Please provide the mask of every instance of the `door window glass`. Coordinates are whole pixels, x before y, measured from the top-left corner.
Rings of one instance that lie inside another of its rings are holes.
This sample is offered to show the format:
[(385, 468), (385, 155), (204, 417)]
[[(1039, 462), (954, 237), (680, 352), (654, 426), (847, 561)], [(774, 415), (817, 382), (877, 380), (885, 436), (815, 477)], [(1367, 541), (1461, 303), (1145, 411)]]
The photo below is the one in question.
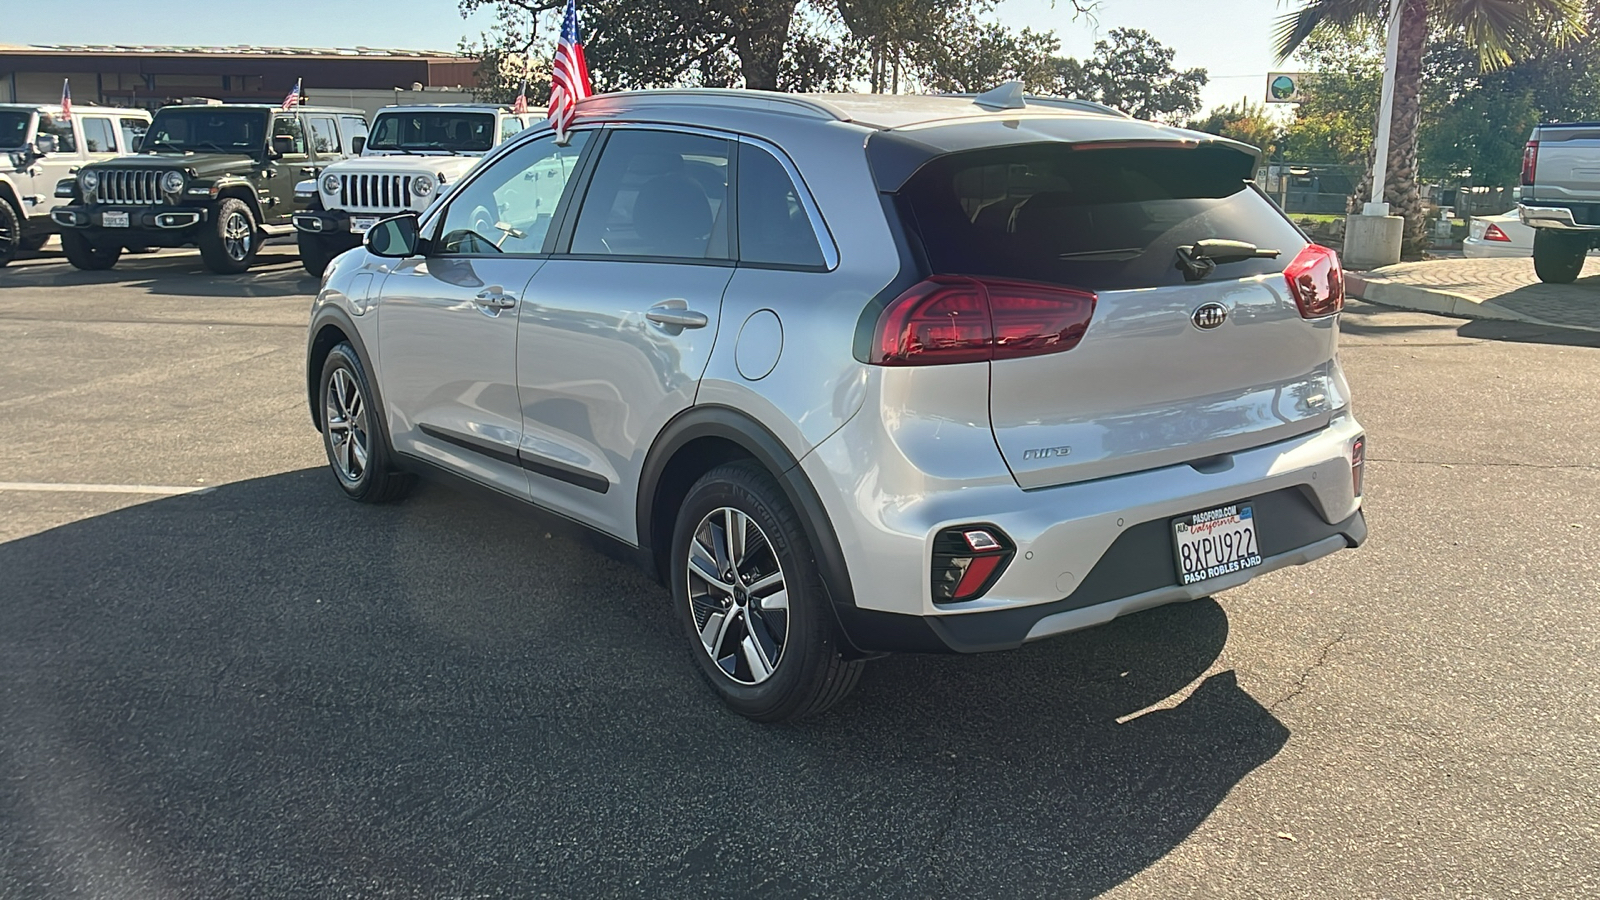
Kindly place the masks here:
[(599, 161), (578, 218), (571, 253), (705, 259), (728, 259), (727, 182), (729, 141), (699, 135), (650, 130), (622, 130), (612, 134)]
[(353, 155), (357, 153), (354, 142), (357, 137), (366, 138), (370, 132), (368, 126), (364, 119), (352, 116), (345, 116), (340, 118), (340, 123), (343, 129), (346, 142), (344, 146), (346, 154)]
[(337, 131), (334, 121), (331, 117), (308, 117), (307, 122), (310, 132), (313, 152), (319, 155), (340, 155), (340, 150)]
[(140, 148), (140, 144), (148, 130), (149, 123), (143, 119), (129, 118), (119, 118), (120, 128), (123, 134), (124, 144), (128, 152), (137, 152)]
[(60, 117), (41, 113), (37, 131), (38, 135), (51, 135), (55, 137), (58, 153), (77, 153), (77, 143), (71, 121)]
[(114, 130), (110, 119), (101, 117), (83, 117), (82, 122), (85, 143), (87, 151), (91, 153), (115, 153), (117, 150)]
[(524, 146), (500, 160), (465, 187), (452, 200), (444, 220), (438, 251), (445, 254), (492, 255), (502, 253), (534, 254), (543, 252), (543, 245), (566, 186), (589, 139), (590, 131), (572, 132), (569, 147), (557, 146), (552, 135)]
[(500, 138), (503, 141), (507, 140), (524, 130), (524, 125), (522, 121), (517, 118), (508, 116), (502, 120)]
[(306, 143), (304, 134), (298, 117), (290, 115), (274, 117), (272, 134), (274, 143), (281, 136), (286, 136), (293, 139), (294, 145), (289, 155), (306, 155)]
[(819, 267), (826, 264), (799, 190), (781, 163), (767, 150), (746, 144), (741, 147), (738, 177), (738, 209), (739, 253), (741, 262), (784, 266)]

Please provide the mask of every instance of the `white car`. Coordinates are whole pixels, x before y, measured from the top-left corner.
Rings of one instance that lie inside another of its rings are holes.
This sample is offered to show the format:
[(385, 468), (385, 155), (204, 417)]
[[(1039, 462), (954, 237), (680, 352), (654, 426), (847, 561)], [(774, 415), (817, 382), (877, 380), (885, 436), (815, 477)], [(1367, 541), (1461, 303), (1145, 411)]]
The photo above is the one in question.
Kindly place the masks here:
[(358, 157), (331, 165), (315, 179), (300, 182), (294, 190), (307, 209), (293, 217), (303, 266), (310, 274), (320, 277), (331, 259), (360, 244), (362, 234), (380, 219), (407, 212), (420, 213), (470, 170), (490, 150), (529, 127), (536, 117), (496, 104), (427, 104), (384, 107), (378, 111)]
[(1533, 251), (1534, 229), (1522, 223), (1516, 210), (1493, 216), (1474, 217), (1470, 218), (1468, 235), (1463, 241), (1463, 254), (1468, 258), (1511, 257), (1531, 257)]

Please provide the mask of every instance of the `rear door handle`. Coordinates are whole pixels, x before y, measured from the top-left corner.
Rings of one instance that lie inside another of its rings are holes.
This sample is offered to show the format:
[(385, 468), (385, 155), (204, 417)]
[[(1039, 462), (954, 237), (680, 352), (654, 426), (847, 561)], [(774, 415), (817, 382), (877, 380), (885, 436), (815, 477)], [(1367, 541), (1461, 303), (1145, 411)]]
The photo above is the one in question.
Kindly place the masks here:
[(516, 305), (516, 297), (504, 294), (500, 286), (492, 286), (476, 295), (476, 301), (478, 305), (486, 309), (495, 310), (501, 310), (510, 309)]
[(646, 318), (657, 324), (681, 329), (705, 327), (710, 321), (704, 313), (689, 309), (686, 300), (674, 298), (657, 303), (647, 311)]

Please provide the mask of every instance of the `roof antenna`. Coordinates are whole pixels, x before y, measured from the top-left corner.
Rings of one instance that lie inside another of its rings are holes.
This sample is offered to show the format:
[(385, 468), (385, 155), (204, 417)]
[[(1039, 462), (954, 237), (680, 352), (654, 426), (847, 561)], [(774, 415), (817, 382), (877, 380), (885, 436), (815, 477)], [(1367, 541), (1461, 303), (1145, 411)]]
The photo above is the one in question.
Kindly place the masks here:
[(1024, 96), (1024, 86), (1021, 81), (1013, 80), (1004, 83), (997, 87), (977, 95), (973, 100), (975, 104), (987, 109), (995, 110), (1004, 109), (1020, 109), (1026, 106)]

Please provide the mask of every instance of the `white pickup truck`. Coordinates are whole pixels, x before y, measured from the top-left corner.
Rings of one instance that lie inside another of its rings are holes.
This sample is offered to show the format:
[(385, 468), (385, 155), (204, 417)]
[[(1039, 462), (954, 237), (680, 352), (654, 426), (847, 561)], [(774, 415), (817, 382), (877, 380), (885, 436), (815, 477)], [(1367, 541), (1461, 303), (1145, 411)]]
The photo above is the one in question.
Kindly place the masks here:
[(1542, 282), (1571, 284), (1580, 274), (1590, 247), (1600, 247), (1600, 122), (1564, 124), (1542, 124), (1536, 127), (1524, 151), (1519, 212), (1522, 222), (1535, 229), (1533, 253), (1536, 271)]
[(537, 117), (513, 112), (510, 107), (491, 104), (428, 104), (384, 107), (377, 112), (359, 157), (330, 165), (317, 178), (296, 184), (296, 199), (307, 208), (293, 217), (303, 267), (319, 278), (332, 258), (360, 244), (364, 232), (379, 220), (406, 212), (420, 213), (464, 175), (491, 149), (527, 128)]

